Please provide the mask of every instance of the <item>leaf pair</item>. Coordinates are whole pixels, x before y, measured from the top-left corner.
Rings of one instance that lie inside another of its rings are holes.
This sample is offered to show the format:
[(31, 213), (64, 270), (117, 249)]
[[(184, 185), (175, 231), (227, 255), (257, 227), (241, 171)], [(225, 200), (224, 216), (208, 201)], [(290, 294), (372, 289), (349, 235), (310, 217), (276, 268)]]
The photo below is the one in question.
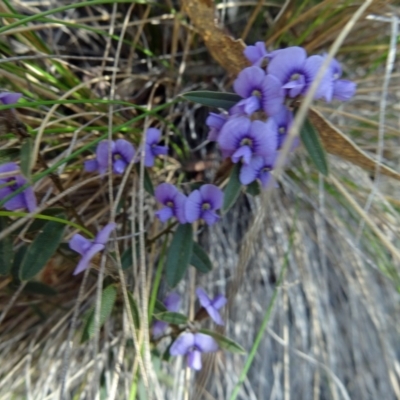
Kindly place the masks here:
[(176, 286), (183, 277), (189, 265), (193, 265), (199, 272), (206, 273), (212, 270), (212, 264), (207, 254), (202, 247), (193, 241), (193, 230), (191, 224), (180, 224), (176, 230), (168, 250), (166, 262), (166, 277), (168, 284), (172, 287)]

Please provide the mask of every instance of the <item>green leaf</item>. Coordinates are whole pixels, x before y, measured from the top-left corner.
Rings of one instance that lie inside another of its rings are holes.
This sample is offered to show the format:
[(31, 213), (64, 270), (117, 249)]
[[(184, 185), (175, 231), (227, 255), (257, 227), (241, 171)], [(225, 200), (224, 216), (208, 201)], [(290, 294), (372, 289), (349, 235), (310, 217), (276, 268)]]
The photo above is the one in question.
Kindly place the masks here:
[(166, 262), (166, 279), (168, 284), (172, 287), (176, 286), (183, 277), (189, 265), (191, 257), (193, 245), (193, 241), (192, 224), (180, 224), (175, 232), (171, 243), (168, 250)]
[(24, 244), (24, 245), (19, 248), (16, 252), (12, 266), (11, 270), (11, 274), (15, 282), (20, 282), (19, 277), (21, 264), (28, 250), (28, 246)]
[(28, 281), (24, 288), (24, 292), (26, 292), (43, 295), (48, 296), (54, 296), (58, 294), (56, 290), (49, 286), (40, 282), (34, 281), (30, 281), (29, 283)]
[(237, 199), (241, 191), (241, 184), (239, 179), (240, 167), (239, 162), (233, 166), (230, 178), (226, 187), (224, 191), (224, 197), (223, 208), (222, 208), (225, 213), (233, 206)]
[(21, 146), (21, 150), (20, 155), (21, 162), (20, 164), (23, 175), (29, 179), (31, 175), (32, 152), (32, 139), (30, 138), (25, 138)]
[(154, 313), (158, 313), (157, 314), (161, 313), (166, 312), (168, 311), (164, 304), (159, 300), (156, 300), (154, 308)]
[(204, 250), (197, 242), (193, 242), (193, 246), (190, 264), (194, 266), (199, 272), (203, 273), (207, 273), (211, 271), (213, 266), (207, 254)]
[[(48, 221), (43, 219), (35, 218), (33, 222), (30, 225), (27, 231), (27, 233), (37, 232), (37, 231), (41, 230)], [(45, 210), (44, 210), (40, 213), (43, 215), (52, 216), (57, 217), (55, 216), (59, 216), (63, 213), (64, 209), (62, 208), (50, 208)], [(22, 226), (21, 230), (27, 227)]]
[(246, 353), (245, 349), (237, 343), (231, 339), (225, 336), (213, 331), (206, 329), (200, 329), (200, 332), (207, 335), (212, 336), (218, 343), (221, 348), (236, 354), (244, 354)]
[(252, 196), (256, 196), (260, 194), (261, 192), (260, 188), (260, 184), (256, 181), (254, 181), (248, 185), (246, 189), (246, 193), (250, 194)]
[(177, 325), (186, 324), (188, 320), (188, 319), (185, 315), (175, 312), (171, 312), (167, 311), (167, 312), (160, 313), (158, 314), (154, 314), (154, 318), (158, 320)]
[[(100, 315), (98, 330), (102, 327), (110, 315), (114, 305), (116, 299), (117, 291), (114, 285), (108, 285), (103, 291), (101, 296)], [(82, 336), (81, 341), (82, 343), (88, 340), (95, 335), (95, 308), (93, 307), (90, 311), (87, 317)]]
[[(11, 236), (10, 234), (0, 241), (0, 275), (8, 275), (10, 271), (12, 264), (14, 252), (13, 254), (13, 246)], [(4, 217), (0, 217), (0, 232), (4, 230), (8, 225), (8, 218)]]
[(315, 165), (319, 172), (326, 176), (329, 174), (328, 165), (325, 151), (320, 141), (318, 134), (308, 118), (304, 122), (303, 128), (302, 126), (300, 133), (300, 137), (312, 161)]
[(66, 225), (51, 221), (46, 223), (42, 231), (35, 239), (28, 249), (22, 261), (20, 271), (20, 280), (28, 280), (32, 278), (43, 269), (48, 261), (56, 251), (62, 239), (65, 228)]
[(135, 329), (140, 329), (140, 316), (138, 308), (135, 300), (130, 292), (127, 292), (131, 311), (133, 322), (135, 326)]
[(228, 93), (208, 91), (194, 91), (182, 94), (181, 96), (190, 101), (201, 104), (206, 106), (218, 108), (222, 108), (228, 110), (242, 99), (239, 95), (232, 93)]

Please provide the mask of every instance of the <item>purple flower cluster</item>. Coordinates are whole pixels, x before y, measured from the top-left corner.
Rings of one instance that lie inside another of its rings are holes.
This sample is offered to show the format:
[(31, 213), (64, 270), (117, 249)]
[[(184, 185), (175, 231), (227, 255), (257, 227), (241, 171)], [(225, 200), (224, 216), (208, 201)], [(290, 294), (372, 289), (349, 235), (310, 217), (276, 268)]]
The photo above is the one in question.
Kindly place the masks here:
[[(215, 352), (220, 348), (213, 337), (199, 332), (184, 332), (175, 340), (170, 349), (171, 356), (186, 355), (188, 367), (198, 371), (202, 368), (201, 353)], [(199, 287), (196, 289), (196, 293), (199, 299), (201, 305), (207, 312), (213, 321), (219, 325), (225, 325), (218, 311), (222, 307), (226, 304), (227, 300), (225, 296), (221, 295), (217, 295), (212, 301), (208, 296), (203, 289)], [(168, 310), (173, 311), (171, 308), (175, 306), (180, 299), (177, 294), (171, 294), (164, 302)], [(176, 300), (170, 301), (169, 297), (173, 295)], [(156, 332), (154, 332), (157, 322), (153, 326), (153, 336)], [(157, 325), (158, 330), (159, 325)]]
[[(96, 158), (91, 160), (86, 161), (84, 165), (87, 172), (96, 172), (103, 174), (109, 169), (111, 160), (112, 171), (116, 174), (123, 174), (126, 168), (132, 161), (139, 162), (140, 160), (133, 145), (126, 140), (122, 139), (115, 140), (117, 141), (104, 140), (99, 143), (96, 149)], [(168, 153), (168, 147), (158, 145), (161, 138), (161, 131), (155, 128), (150, 128), (146, 131), (145, 146), (145, 158), (144, 163), (146, 167), (152, 167), (155, 162), (155, 158), (159, 155), (164, 155)]]
[[(233, 163), (241, 163), (240, 180), (243, 185), (247, 185), (258, 179), (265, 188), (269, 180), (270, 172), (274, 167), (278, 152), (282, 147), (293, 120), (293, 113), (290, 107), (294, 100), (306, 95), (324, 61), (326, 55), (316, 55), (308, 56), (305, 50), (300, 47), (293, 47), (267, 52), (264, 42), (258, 42), (253, 46), (247, 46), (243, 54), (252, 63), (251, 67), (244, 68), (239, 74), (233, 84), (233, 89), (242, 99), (230, 109), (228, 115), (211, 113), (206, 120), (206, 125), (210, 128), (208, 139), (217, 142), (224, 158), (230, 158)], [(315, 99), (325, 99), (328, 103), (333, 99), (344, 101), (348, 100), (355, 94), (356, 84), (348, 80), (341, 79), (342, 73), (341, 67), (337, 60), (333, 60), (327, 69), (314, 95)]]
[(192, 223), (200, 219), (204, 220), (208, 225), (212, 225), (217, 222), (221, 217), (215, 212), (222, 207), (223, 201), (223, 191), (216, 186), (211, 184), (205, 184), (198, 189), (193, 191), (187, 196), (180, 192), (174, 185), (167, 183), (161, 183), (155, 190), (155, 197), (164, 207), (156, 212), (156, 216), (163, 222), (165, 222), (174, 216), (181, 224), (188, 223)]

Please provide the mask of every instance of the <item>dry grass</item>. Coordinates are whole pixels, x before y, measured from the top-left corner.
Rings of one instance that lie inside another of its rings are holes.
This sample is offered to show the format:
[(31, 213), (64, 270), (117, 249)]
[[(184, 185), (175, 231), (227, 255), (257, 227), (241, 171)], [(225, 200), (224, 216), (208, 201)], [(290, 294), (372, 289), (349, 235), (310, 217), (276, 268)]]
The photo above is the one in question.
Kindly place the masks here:
[[(399, 330), (395, 320), (398, 314), (399, 262), (387, 248), (399, 246), (399, 208), (397, 183), (378, 174), (373, 181), (367, 173), (335, 156), (329, 156), (332, 178), (325, 180), (311, 164), (301, 148), (292, 157), (276, 188), (267, 198), (242, 195), (233, 209), (214, 228), (200, 229), (197, 239), (209, 252), (215, 270), (201, 277), (192, 268), (177, 289), (184, 297), (182, 309), (194, 314), (194, 287), (200, 283), (208, 292), (228, 293), (230, 301), (226, 334), (250, 351), (270, 301), (287, 254), (288, 266), (268, 325), (249, 372), (238, 394), (239, 399), (400, 399)], [(154, 219), (155, 201), (143, 191), (143, 179), (134, 168), (123, 179), (108, 175), (103, 180), (83, 172), (80, 165), (91, 154), (87, 150), (56, 170), (62, 185), (61, 191), (49, 175), (35, 185), (42, 211), (55, 206), (65, 208), (68, 217), (95, 232), (113, 217), (119, 225), (118, 236), (128, 237), (111, 243), (117, 258), (139, 238), (143, 250), (131, 269), (123, 272), (104, 257), (96, 260), (94, 268), (83, 276), (71, 277), (77, 260), (63, 248), (36, 279), (57, 291), (55, 297), (26, 292), (26, 287), (12, 283), (13, 277), (1, 277), (0, 399), (58, 399), (63, 392), (64, 399), (131, 399), (137, 382), (137, 398), (194, 399), (228, 399), (238, 381), (247, 357), (221, 352), (210, 358), (202, 372), (196, 375), (186, 370), (181, 359), (160, 363), (146, 340), (147, 303), (162, 245), (160, 239), (143, 251), (144, 239), (155, 237), (163, 227)], [(117, 125), (128, 124), (117, 132), (139, 144), (145, 126), (158, 126), (166, 133), (173, 151), (152, 173), (154, 183), (166, 181), (212, 181), (221, 162), (214, 146), (205, 143), (207, 109), (184, 101), (173, 102), (181, 92), (200, 89), (229, 91), (232, 77), (213, 61), (196, 28), (176, 3), (167, 2), (158, 4), (132, 3), (86, 6), (46, 16), (64, 21), (41, 20), (11, 29), (0, 35), (0, 43), (9, 60), (0, 59), (0, 85), (22, 91), (29, 99), (117, 99), (126, 103), (40, 105), (19, 110), (19, 118), (36, 132), (36, 155), (40, 152), (49, 166), (106, 133), (110, 136)], [(372, 20), (363, 16), (338, 52), (348, 74), (358, 82), (357, 96), (350, 104), (319, 107), (326, 117), (379, 160), (399, 170), (397, 151), (399, 130), (397, 112), (399, 76), (384, 66), (389, 52), (394, 52), (390, 20)], [(300, 11), (301, 1), (286, 1), (284, 7), (262, 2), (218, 4), (219, 24), (235, 37), (246, 37), (248, 43), (265, 38), (270, 45), (302, 44), (311, 52), (326, 51), (359, 6), (354, 2), (310, 2)], [(116, 282), (120, 293), (113, 314), (95, 337), (82, 345), (80, 341), (85, 313), (98, 302), (103, 277)], [(12, 0), (17, 13), (31, 15), (72, 2)], [(19, 229), (13, 238), (16, 248), (34, 239), (27, 226), (30, 217), (15, 219), (8, 231)], [(127, 308), (127, 291), (133, 293), (142, 313), (142, 331), (136, 331)], [(375, 1), (367, 14), (386, 18), (397, 10), (386, 1)], [(7, 137), (1, 141), (1, 149), (18, 146), (18, 139)], [(162, 280), (159, 298), (169, 289)], [(34, 164), (34, 173), (45, 169), (39, 162)], [(0, 5), (0, 13), (9, 13), (6, 3)], [(15, 19), (2, 15), (3, 23), (12, 23)], [(68, 228), (65, 242), (76, 232)], [(34, 34), (44, 40), (47, 50)]]

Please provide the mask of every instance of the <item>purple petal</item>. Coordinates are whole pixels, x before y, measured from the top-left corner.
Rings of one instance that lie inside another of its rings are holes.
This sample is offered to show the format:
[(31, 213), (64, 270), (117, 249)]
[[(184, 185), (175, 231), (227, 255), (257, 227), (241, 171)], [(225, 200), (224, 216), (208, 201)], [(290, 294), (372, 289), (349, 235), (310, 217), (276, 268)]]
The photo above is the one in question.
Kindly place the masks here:
[(22, 94), (20, 93), (6, 92), (2, 92), (4, 93), (0, 93), (0, 102), (6, 105), (17, 103), (18, 101), (22, 96)]
[[(13, 193), (13, 191), (10, 186), (3, 186), (5, 187), (0, 187), (0, 200), (1, 200)], [(0, 186), (7, 185), (8, 182), (5, 180), (0, 180)]]
[(270, 130), (270, 126), (266, 123), (258, 120), (252, 122), (250, 130), (251, 137), (253, 138), (253, 151), (255, 155), (269, 156), (275, 153), (277, 149), (278, 141), (277, 137), (276, 132)]
[(17, 164), (13, 162), (8, 162), (10, 163), (7, 163), (0, 165), (0, 173), (2, 173), (15, 172), (16, 174), (20, 173), (20, 170)]
[(90, 172), (95, 172), (99, 167), (99, 165), (96, 159), (91, 159), (93, 160), (88, 160), (84, 162), (84, 167), (85, 171)]
[(156, 339), (162, 336), (164, 333), (168, 325), (166, 322), (162, 321), (155, 321), (152, 326), (152, 329), (151, 329), (153, 337)]
[(113, 164), (113, 172), (116, 174), (123, 174), (127, 166), (127, 163), (122, 159), (117, 159)]
[(29, 212), (32, 212), (36, 210), (37, 206), (37, 201), (32, 187), (30, 186), (26, 188), (22, 193), (23, 194), (26, 206)]
[[(314, 96), (314, 99), (318, 99), (324, 97), (328, 102), (331, 101), (333, 92), (333, 80), (332, 71), (328, 66)], [(307, 75), (308, 86), (311, 86), (312, 82), (316, 77), (324, 61), (324, 57), (317, 55), (308, 57), (304, 66), (304, 69)]]
[(76, 268), (73, 273), (73, 275), (76, 275), (82, 272), (88, 268), (90, 264), (90, 262), (94, 255), (104, 249), (104, 245), (100, 244), (93, 244), (89, 249), (83, 256), (79, 262)]
[(213, 210), (217, 210), (221, 208), (223, 203), (223, 193), (221, 189), (216, 186), (212, 184), (201, 185), (200, 191), (203, 201), (208, 201), (211, 205)]
[(219, 347), (216, 341), (211, 336), (204, 334), (200, 333), (196, 333), (195, 335), (194, 333), (194, 345), (203, 353), (216, 352), (219, 348)]
[(154, 146), (151, 148), (152, 150), (153, 155), (157, 156), (160, 155), (164, 155), (168, 154), (168, 147), (166, 146)]
[(202, 197), (199, 190), (194, 190), (188, 197), (185, 203), (185, 216), (188, 223), (191, 223), (199, 219), (201, 215)]
[(13, 197), (4, 204), (4, 208), (7, 210), (12, 211), (23, 208), (26, 208), (26, 205), (24, 196), (21, 192)]
[(231, 119), (224, 125), (220, 132), (218, 139), (218, 143), (222, 150), (228, 154), (232, 154), (236, 151), (239, 146), (240, 140), (249, 132), (251, 124), (251, 120), (247, 117), (239, 116)]
[(297, 79), (289, 81), (284, 85), (283, 86), (284, 89), (286, 89), (289, 97), (294, 98), (305, 92), (307, 87), (306, 83), (306, 79), (304, 75), (299, 75)]
[(259, 66), (261, 66), (263, 61), (268, 55), (264, 42), (258, 41), (260, 42), (256, 42), (254, 46), (246, 46), (244, 53), (245, 57), (254, 65)]
[(201, 370), (202, 366), (201, 356), (201, 352), (197, 350), (193, 350), (189, 352), (187, 356), (187, 363), (188, 367), (193, 369), (196, 370)]
[(284, 99), (284, 91), (281, 83), (275, 76), (271, 75), (266, 75), (263, 81), (262, 88), (262, 98), (261, 98), (263, 110), (267, 113), (267, 115), (271, 116), (279, 112), (282, 106)]
[(219, 133), (221, 129), (227, 120), (228, 117), (226, 115), (213, 113), (211, 112), (207, 118), (206, 120), (206, 124), (210, 129), (208, 136), (208, 140), (212, 141), (216, 141)]
[(248, 164), (250, 161), (252, 154), (252, 152), (249, 146), (243, 146), (236, 150), (235, 152), (232, 156), (231, 158), (233, 163), (237, 163), (242, 160), (244, 164)]
[(183, 355), (187, 354), (190, 349), (190, 348), (194, 346), (195, 340), (193, 333), (187, 332), (185, 332), (180, 335), (174, 342), (170, 348), (170, 355), (172, 356)]
[(251, 93), (255, 90), (260, 90), (265, 74), (264, 70), (256, 66), (254, 66), (245, 68), (241, 71), (236, 79), (233, 84), (233, 88), (235, 92), (244, 98), (250, 97), (254, 93)]
[(208, 210), (204, 210), (202, 213), (201, 218), (210, 226), (214, 224), (218, 221), (220, 220), (220, 216), (215, 213), (214, 211)]
[(135, 149), (133, 145), (129, 142), (123, 139), (119, 139), (115, 142), (115, 146), (114, 153), (118, 153), (122, 157), (126, 164), (130, 163), (134, 157), (135, 153)]
[(155, 157), (154, 156), (150, 145), (146, 144), (145, 147), (145, 158), (144, 163), (146, 167), (150, 167), (154, 166)]
[(91, 241), (79, 234), (75, 234), (70, 240), (69, 243), (69, 247), (73, 250), (83, 256), (92, 245)]
[(164, 302), (163, 302), (168, 311), (174, 312), (178, 312), (181, 302), (181, 296), (178, 294), (174, 292), (172, 292), (165, 298)]
[(353, 97), (355, 93), (356, 89), (356, 85), (353, 81), (339, 79), (333, 82), (333, 97), (336, 99), (343, 101), (347, 101)]
[(165, 222), (174, 216), (174, 214), (172, 208), (168, 207), (164, 207), (156, 212), (155, 214), (160, 220), (160, 221), (164, 223)]
[[(339, 79), (342, 75), (342, 69), (341, 65), (336, 59), (332, 59), (330, 66), (329, 66), (332, 72), (333, 78), (334, 80)], [(325, 58), (326, 57), (326, 53), (323, 57)]]
[(262, 187), (266, 188), (270, 179), (271, 179), (271, 175), (270, 172), (261, 170), (259, 174), (259, 178), (261, 182), (262, 186)]
[(207, 307), (211, 304), (211, 300), (210, 299), (204, 290), (200, 287), (199, 286), (196, 290), (196, 294), (202, 307)]
[(109, 162), (108, 164), (110, 152), (111, 152), (111, 158), (112, 160), (112, 155), (114, 152), (115, 147), (115, 143), (112, 141), (106, 140), (102, 140), (98, 145), (96, 151), (96, 155), (97, 161), (100, 167), (107, 168), (109, 164)]
[[(258, 173), (258, 172), (254, 167), (251, 161), (248, 165), (242, 165), (240, 172), (239, 179), (242, 185), (247, 185), (251, 183), (256, 180)], [(259, 156), (254, 156), (253, 158), (257, 157), (258, 158), (263, 158)]]
[(153, 128), (148, 128), (146, 132), (146, 144), (149, 144), (150, 146), (159, 142), (161, 136), (161, 132), (159, 129)]
[(112, 231), (116, 228), (116, 224), (114, 223), (108, 223), (104, 228), (99, 231), (94, 240), (94, 243), (99, 244), (105, 245), (109, 239), (109, 237)]
[(306, 51), (300, 47), (291, 47), (277, 51), (274, 56), (270, 62), (267, 68), (267, 72), (275, 77), (283, 84), (287, 83), (290, 79), (293, 74), (301, 71), (307, 57)]
[(247, 98), (240, 101), (236, 104), (237, 110), (240, 110), (240, 113), (244, 113), (245, 114), (250, 115), (259, 110), (260, 110), (261, 106), (260, 98), (256, 96), (251, 96)]
[(169, 183), (162, 183), (157, 186), (155, 190), (155, 196), (156, 200), (165, 205), (175, 197), (177, 193), (179, 193), (178, 189), (173, 185)]
[(224, 326), (224, 322), (218, 311), (211, 305), (208, 307), (206, 307), (206, 309), (209, 315), (214, 322), (218, 325)]
[(183, 194), (179, 192), (175, 195), (174, 200), (174, 214), (175, 216), (181, 224), (183, 224), (187, 223), (187, 221), (185, 211), (185, 204), (187, 200), (187, 197)]
[(217, 310), (223, 307), (227, 302), (227, 298), (224, 296), (220, 294), (219, 293), (212, 301), (212, 306)]

